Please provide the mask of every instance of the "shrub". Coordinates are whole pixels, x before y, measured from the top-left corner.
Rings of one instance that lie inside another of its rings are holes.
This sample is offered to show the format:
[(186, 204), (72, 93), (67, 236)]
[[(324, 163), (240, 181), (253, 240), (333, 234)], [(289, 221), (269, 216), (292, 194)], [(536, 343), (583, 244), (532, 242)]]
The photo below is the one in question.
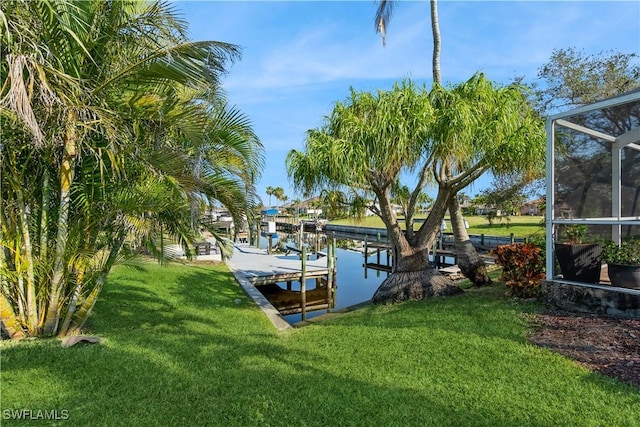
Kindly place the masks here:
[(640, 265), (640, 239), (624, 241), (619, 245), (612, 241), (606, 241), (601, 255), (602, 261), (610, 264), (635, 265)]
[(503, 245), (499, 246), (493, 252), (496, 257), (496, 263), (502, 267), (502, 274), (501, 279), (509, 289), (510, 293), (515, 296), (527, 298), (539, 295), (541, 282), (545, 276), (544, 271), (544, 262), (541, 248), (532, 243), (515, 243), (517, 244)]

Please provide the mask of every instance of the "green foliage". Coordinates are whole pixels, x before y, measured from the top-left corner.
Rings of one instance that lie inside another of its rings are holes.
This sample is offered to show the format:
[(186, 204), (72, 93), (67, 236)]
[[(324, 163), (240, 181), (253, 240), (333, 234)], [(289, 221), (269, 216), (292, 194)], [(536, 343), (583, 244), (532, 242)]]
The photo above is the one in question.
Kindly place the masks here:
[(501, 278), (512, 294), (518, 297), (531, 297), (539, 295), (541, 282), (545, 277), (544, 268), (544, 260), (542, 256), (540, 247), (532, 243), (521, 243), (508, 245), (501, 245), (493, 252), (496, 257), (496, 264), (502, 266), (502, 274)]
[(200, 214), (205, 200), (225, 206), (237, 220), (250, 212), (255, 202), (255, 181), (263, 168), (262, 146), (244, 114), (227, 104), (218, 80), (228, 63), (239, 58), (239, 47), (221, 42), (194, 42), (186, 39), (187, 27), (170, 4), (166, 2), (34, 0), (2, 2), (0, 89), (1, 104), (0, 148), (0, 246), (0, 295), (3, 309), (10, 307), (9, 317), (17, 321), (28, 335), (64, 335), (79, 330), (90, 312), (107, 274), (115, 264), (144, 249), (163, 260), (165, 244), (176, 242), (188, 249), (198, 237)]
[(539, 70), (538, 77), (544, 80), (543, 89), (536, 90), (538, 108), (543, 115), (586, 105), (624, 93), (640, 87), (640, 65), (638, 61), (639, 56), (637, 52), (629, 53), (623, 53), (612, 50), (591, 54), (572, 48), (554, 50), (548, 63), (544, 64)]
[(346, 196), (343, 192), (336, 190), (323, 190), (319, 197), (319, 205), (322, 209), (323, 215), (326, 219), (330, 220), (338, 218), (342, 218), (346, 216), (346, 213), (349, 207), (349, 203)]
[(271, 206), (271, 196), (277, 197), (276, 198), (276, 199), (283, 202), (287, 200), (288, 198), (285, 194), (285, 190), (281, 187), (277, 187), (267, 186), (265, 191), (266, 193), (269, 197), (269, 206)]
[(587, 226), (582, 224), (571, 224), (563, 226), (564, 235), (568, 243), (575, 244), (581, 244), (585, 237), (587, 230)]
[[(447, 88), (436, 83), (429, 92), (410, 81), (398, 82), (391, 90), (374, 93), (352, 91), (347, 101), (337, 103), (322, 127), (308, 131), (304, 151), (293, 150), (288, 153), (286, 163), (289, 176), (298, 190), (307, 194), (326, 189), (349, 187), (354, 193), (374, 193), (378, 207), (370, 209), (382, 219), (394, 246), (412, 254), (417, 250), (426, 250), (435, 238), (450, 199), (489, 170), (496, 176), (514, 174), (526, 178), (537, 176), (544, 164), (545, 140), (543, 123), (528, 105), (522, 87), (515, 85), (500, 87), (489, 80), (485, 75), (478, 73), (465, 82)], [(400, 233), (400, 225), (392, 207), (392, 199), (406, 200), (405, 223), (412, 225), (422, 190), (429, 182), (438, 185), (438, 193), (427, 218), (416, 231), (406, 225), (407, 235)], [(397, 180), (404, 172), (417, 177), (415, 185), (404, 190)]]
[(601, 256), (602, 261), (606, 263), (629, 265), (640, 265), (640, 239), (637, 238), (632, 240), (623, 240), (620, 245), (612, 241), (605, 242)]
[[(525, 203), (527, 196), (525, 190), (528, 184), (528, 179), (526, 180), (519, 176), (508, 175), (493, 179), (491, 188), (483, 190), (474, 200), (474, 203), (491, 209), (486, 216), (488, 221), (493, 224), (496, 219), (509, 221), (511, 216), (519, 215), (520, 209)], [(496, 215), (498, 211), (501, 215)], [(532, 179), (536, 177), (529, 177)]]

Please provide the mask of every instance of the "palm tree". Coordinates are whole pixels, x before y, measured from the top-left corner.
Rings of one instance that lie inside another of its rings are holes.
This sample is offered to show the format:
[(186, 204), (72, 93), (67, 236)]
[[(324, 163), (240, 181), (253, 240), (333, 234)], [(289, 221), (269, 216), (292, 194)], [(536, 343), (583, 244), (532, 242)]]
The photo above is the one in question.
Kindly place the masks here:
[(298, 198), (296, 198), (292, 200), (291, 205), (293, 212), (295, 218), (297, 219), (299, 215), (299, 206), (301, 202), (302, 201)]
[[(377, 302), (392, 302), (406, 299), (449, 294), (458, 290), (450, 281), (430, 266), (428, 256), (451, 198), (491, 168), (496, 174), (525, 171), (544, 163), (544, 127), (527, 104), (521, 88), (515, 87), (497, 88), (479, 73), (466, 82), (449, 89), (437, 85), (430, 91), (416, 88), (413, 83), (396, 84), (391, 91), (380, 91), (376, 94), (352, 91), (349, 100), (337, 103), (323, 127), (308, 132), (304, 151), (291, 150), (287, 157), (288, 172), (297, 188), (307, 195), (319, 190), (345, 187), (358, 191), (369, 191), (375, 194), (379, 207), (370, 209), (383, 220), (395, 254), (394, 271), (382, 283), (372, 298)], [(404, 171), (415, 171), (419, 178), (410, 195), (405, 219), (406, 231), (402, 230), (391, 205), (391, 188)], [(430, 179), (438, 186), (438, 194), (429, 215), (416, 231), (411, 226), (420, 194)]]
[(275, 188), (271, 186), (267, 186), (265, 191), (266, 193), (269, 197), (269, 207), (271, 207), (271, 196), (274, 195), (275, 189)]
[(236, 215), (242, 215), (255, 197), (253, 185), (262, 165), (261, 148), (246, 119), (236, 110), (227, 106), (217, 79), (226, 62), (239, 56), (236, 46), (218, 42), (191, 42), (185, 36), (186, 28), (169, 5), (157, 2), (45, 1), (4, 1), (1, 16), (7, 30), (0, 35), (3, 62), (0, 73), (3, 82), (0, 109), (3, 119), (2, 135), (0, 241), (4, 249), (0, 255), (0, 306), (3, 325), (15, 339), (27, 335), (64, 335), (79, 330), (87, 319), (111, 267), (144, 246), (161, 258), (165, 239), (172, 238), (186, 246), (196, 235), (191, 213), (195, 200), (220, 200)]
[[(479, 256), (469, 237), (465, 226), (461, 206), (454, 193), (448, 207), (450, 215), (457, 255), (457, 262), (461, 272), (477, 286), (491, 285), (491, 280), (486, 269), (485, 263)], [(437, 0), (430, 0), (430, 6), (433, 42), (432, 68), (434, 85), (441, 85), (440, 55), (441, 47), (441, 37), (439, 24)], [(376, 31), (380, 33), (385, 44), (386, 28), (392, 15), (394, 1), (381, 0), (375, 17), (376, 25)]]
[(286, 196), (283, 188), (281, 187), (276, 187), (272, 189), (272, 195), (275, 196), (278, 201), (285, 201), (287, 198), (287, 196)]

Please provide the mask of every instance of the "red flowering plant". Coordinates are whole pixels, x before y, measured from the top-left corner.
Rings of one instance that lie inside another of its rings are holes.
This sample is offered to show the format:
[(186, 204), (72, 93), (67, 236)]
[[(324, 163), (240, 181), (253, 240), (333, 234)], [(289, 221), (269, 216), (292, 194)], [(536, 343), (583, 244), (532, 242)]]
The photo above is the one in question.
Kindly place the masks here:
[(502, 267), (502, 274), (501, 279), (509, 289), (509, 294), (519, 297), (525, 298), (537, 296), (540, 294), (541, 282), (545, 278), (544, 267), (544, 258), (540, 247), (532, 243), (515, 243), (517, 244), (503, 245), (500, 246), (492, 252), (496, 257), (495, 263)]

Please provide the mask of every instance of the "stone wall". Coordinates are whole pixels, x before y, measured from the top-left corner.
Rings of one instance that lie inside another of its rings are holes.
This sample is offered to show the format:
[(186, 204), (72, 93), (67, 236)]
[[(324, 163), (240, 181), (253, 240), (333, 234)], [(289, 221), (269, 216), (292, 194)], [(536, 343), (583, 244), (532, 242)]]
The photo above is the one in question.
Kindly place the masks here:
[(548, 306), (572, 312), (579, 312), (630, 318), (640, 318), (640, 291), (631, 289), (615, 288), (609, 286), (582, 284), (571, 284), (554, 281), (543, 283), (543, 302)]

